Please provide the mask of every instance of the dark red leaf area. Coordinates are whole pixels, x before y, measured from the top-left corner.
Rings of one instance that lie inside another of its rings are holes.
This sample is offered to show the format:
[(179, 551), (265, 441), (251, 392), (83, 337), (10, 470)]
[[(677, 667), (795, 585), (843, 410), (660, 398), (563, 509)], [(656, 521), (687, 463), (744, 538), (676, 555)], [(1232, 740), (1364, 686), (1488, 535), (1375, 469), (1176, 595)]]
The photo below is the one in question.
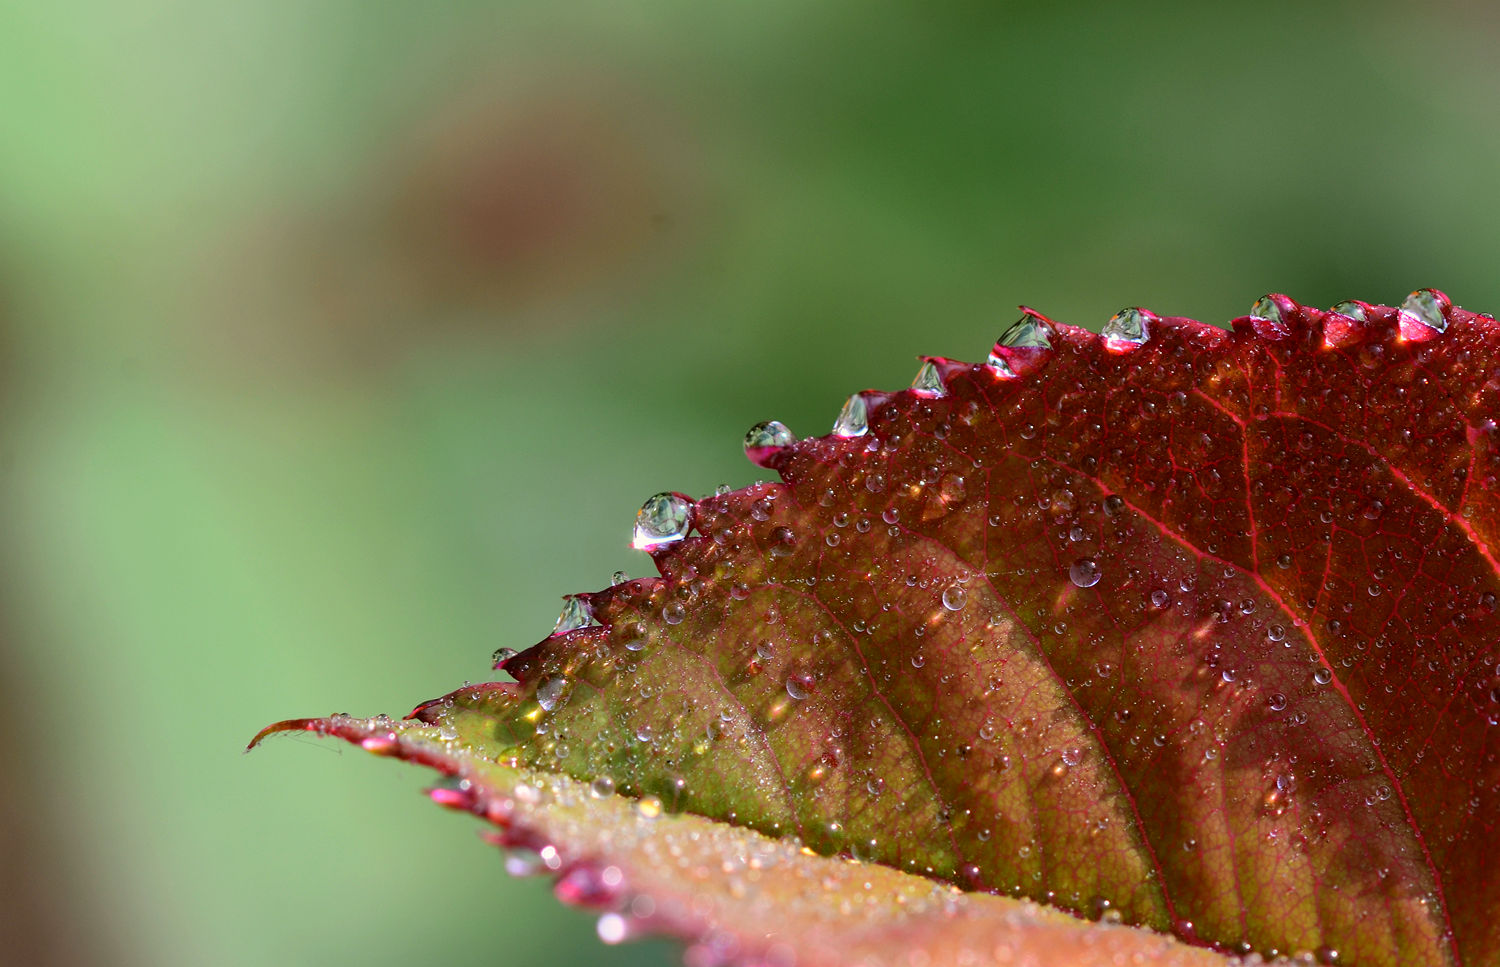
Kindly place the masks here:
[(1495, 420), (1500, 326), (1455, 308), (1446, 331), (1420, 342), (1402, 337), (1396, 309), (1370, 307), (1365, 325), (1286, 303), (1283, 325), (1240, 319), (1232, 333), (1180, 319), (1160, 320), (1145, 346), (1117, 354), (1087, 331), (1058, 326), (1040, 369), (1008, 379), (988, 367), (938, 360), (945, 395), (872, 394), (868, 436), (806, 439), (776, 456), (784, 481), (697, 502), (695, 536), (655, 554), (663, 575), (584, 596), (601, 625), (555, 636), (505, 665), (522, 683), (464, 690), (420, 713), (434, 719), (461, 709), (486, 715), (520, 761), (582, 777), (609, 776), (621, 790), (702, 814), (979, 889), (1024, 895), (1095, 917), (1104, 911), (1229, 950), (1316, 954), (1348, 964), (1500, 964), (1498, 591)]

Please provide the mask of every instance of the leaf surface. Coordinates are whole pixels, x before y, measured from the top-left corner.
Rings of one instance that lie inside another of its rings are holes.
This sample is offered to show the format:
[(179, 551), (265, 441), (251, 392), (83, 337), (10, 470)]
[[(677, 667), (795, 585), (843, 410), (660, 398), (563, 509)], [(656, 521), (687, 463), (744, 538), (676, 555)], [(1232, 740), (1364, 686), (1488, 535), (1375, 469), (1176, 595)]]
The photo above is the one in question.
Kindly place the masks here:
[[(557, 634), (502, 664), (518, 681), (466, 688), (422, 706), (387, 740), (353, 719), (285, 723), (381, 746), (480, 782), (489, 803), (549, 774), (571, 806), (538, 810), (525, 827), (547, 840), (583, 800), (565, 777), (611, 792), (589, 808), (619, 810), (629, 796), (670, 814), (669, 823), (796, 842), (824, 858), (808, 868), (896, 871), (965, 890), (964, 917), (1003, 923), (984, 893), (1032, 899), (1089, 918), (1107, 917), (1227, 951), (1365, 964), (1500, 964), (1499, 733), (1495, 423), (1500, 382), (1500, 327), (1423, 290), (1400, 309), (1349, 303), (1330, 314), (1270, 296), (1229, 331), (1145, 313), (1114, 319), (1107, 338), (1027, 314), (983, 365), (931, 359), (911, 391), (861, 394), (869, 431), (841, 416), (843, 433), (794, 443), (761, 433), (751, 454), (783, 480), (694, 502), (663, 497), (645, 523), (675, 508), (698, 534), (653, 545), (660, 575), (573, 598)], [(921, 916), (897, 920), (873, 947), (859, 948), (854, 920), (840, 961), (837, 924), (814, 941), (803, 899), (782, 902), (787, 949), (807, 962), (855, 963), (904, 944), (923, 950), (955, 928)], [(735, 946), (763, 957), (776, 921), (734, 911)], [(646, 837), (619, 851), (634, 878), (663, 877), (632, 853)], [(722, 920), (672, 924), (700, 941), (722, 927)], [(693, 880), (667, 877), (646, 892), (680, 896)], [(798, 895), (794, 879), (771, 875), (770, 897)], [(1011, 938), (963, 948), (994, 960)], [(443, 752), (414, 754), (410, 729)], [(595, 863), (610, 846), (575, 847)]]

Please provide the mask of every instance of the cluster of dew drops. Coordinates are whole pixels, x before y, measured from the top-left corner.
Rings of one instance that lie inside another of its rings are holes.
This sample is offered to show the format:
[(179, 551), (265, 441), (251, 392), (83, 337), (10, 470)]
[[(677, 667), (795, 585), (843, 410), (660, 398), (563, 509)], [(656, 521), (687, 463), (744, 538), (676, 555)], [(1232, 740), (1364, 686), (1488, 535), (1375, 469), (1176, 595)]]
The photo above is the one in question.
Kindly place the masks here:
[[(983, 365), (996, 379), (1012, 380), (1030, 373), (1052, 348), (1045, 320), (1029, 311), (1002, 333)], [(681, 494), (662, 492), (647, 498), (636, 515), (631, 542), (634, 549), (652, 552), (685, 539), (694, 526), (694, 504)], [(1117, 354), (1130, 353), (1147, 344), (1161, 318), (1147, 309), (1132, 306), (1113, 315), (1098, 332), (1105, 351)], [(1438, 290), (1422, 289), (1410, 293), (1399, 310), (1399, 324), (1408, 338), (1425, 339), (1446, 329), (1449, 300)], [(759, 466), (771, 466), (777, 455), (799, 442), (791, 430), (779, 421), (769, 420), (752, 425), (742, 441), (748, 458)], [(832, 423), (831, 436), (857, 439), (869, 434), (872, 403), (863, 392), (849, 396)], [(552, 631), (555, 636), (595, 623), (584, 599), (568, 597)], [(1065, 569), (1066, 580), (1079, 589), (1095, 588), (1104, 577), (1102, 567), (1093, 557), (1075, 558)], [(924, 361), (912, 382), (911, 392), (934, 399), (947, 395), (941, 371), (930, 361)], [(560, 676), (541, 681), (534, 696), (543, 711), (551, 711), (559, 702), (567, 685)], [(1275, 296), (1264, 296), (1253, 304), (1249, 318), (1273, 324), (1282, 324), (1283, 309)], [(1330, 317), (1356, 326), (1365, 324), (1367, 304), (1350, 301), (1333, 306)], [(957, 612), (966, 606), (967, 593), (960, 583), (942, 589), (940, 599), (944, 609)], [(1294, 782), (1288, 774), (1278, 774), (1266, 802), (1284, 807)], [(685, 617), (682, 603), (670, 602), (661, 615), (667, 624), (677, 624)], [(615, 793), (614, 780), (601, 774), (590, 786), (597, 797)], [(787, 691), (793, 700), (806, 698), (807, 684), (794, 675), (788, 678)], [(1168, 607), (1173, 597), (1167, 589), (1151, 590), (1148, 601), (1158, 610)], [(1292, 647), (1285, 627), (1271, 623), (1266, 630), (1267, 639)], [(1266, 698), (1267, 708), (1278, 713), (1288, 708), (1288, 696), (1277, 691)], [(641, 801), (642, 815), (653, 816), (663, 809), (659, 798), (645, 795)], [(1334, 678), (1331, 670), (1321, 664), (1311, 672), (1314, 683), (1325, 686)], [(1113, 517), (1124, 503), (1118, 496), (1109, 496), (1103, 509)], [(498, 666), (516, 653), (509, 648), (497, 649), (493, 659)], [(618, 924), (601, 922), (601, 935), (623, 934)], [(617, 570), (610, 581), (616, 586), (629, 579)], [(1221, 669), (1226, 682), (1234, 682), (1235, 670)], [(1275, 562), (1284, 569), (1293, 563), (1285, 554)], [(1228, 615), (1235, 604), (1221, 601), (1219, 610)], [(895, 510), (889, 510), (886, 523), (895, 526)], [(1239, 609), (1248, 615), (1254, 604), (1247, 601)], [(731, 489), (722, 485), (715, 494), (725, 496)], [(1381, 786), (1379, 799), (1388, 798), (1390, 792)]]

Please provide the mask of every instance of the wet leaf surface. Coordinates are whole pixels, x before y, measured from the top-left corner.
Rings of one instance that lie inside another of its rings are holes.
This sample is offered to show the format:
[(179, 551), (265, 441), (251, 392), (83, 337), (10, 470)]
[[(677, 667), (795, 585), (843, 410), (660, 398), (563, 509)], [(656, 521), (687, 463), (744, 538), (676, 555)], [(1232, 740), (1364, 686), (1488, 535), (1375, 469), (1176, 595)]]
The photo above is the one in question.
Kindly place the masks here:
[[(959, 887), (963, 923), (1034, 916), (983, 894), (1030, 899), (1090, 919), (1118, 920), (1223, 951), (1363, 964), (1500, 964), (1499, 795), (1500, 696), (1495, 425), (1500, 379), (1500, 326), (1420, 291), (1402, 309), (1347, 303), (1331, 314), (1268, 296), (1229, 331), (1136, 311), (1119, 314), (1099, 336), (1027, 313), (981, 365), (929, 359), (909, 391), (861, 394), (841, 412), (833, 435), (798, 442), (758, 426), (747, 451), (783, 481), (697, 500), (667, 493), (648, 500), (634, 533), (662, 574), (572, 598), (553, 636), (501, 664), (517, 681), (466, 688), (418, 708), (410, 725), (342, 719), (285, 723), (337, 735), (468, 778), (455, 802), (517, 829), (493, 804), (520, 801), (519, 789), (552, 789), (518, 827), (577, 862), (617, 864), (647, 897), (713, 896), (713, 913), (659, 923), (619, 908), (621, 931), (667, 927), (692, 939), (705, 964), (792, 956), (798, 963), (900, 963), (912, 951), (1002, 963), (1023, 941), (978, 930), (970, 944), (935, 898)], [(703, 829), (732, 866), (760, 844), (805, 858), (760, 875), (753, 902), (780, 904), (780, 917), (735, 904), (733, 870), (701, 877), (641, 859), (652, 837), (602, 817), (628, 808), (668, 814), (656, 829)], [(901, 876), (860, 895), (885, 897), (883, 934), (856, 917), (844, 923), (808, 899), (808, 876)], [(1063, 963), (1087, 963), (1097, 935), (1161, 938), (1068, 920), (1080, 943)], [(576, 809), (599, 810), (599, 840), (567, 840)], [(902, 889), (935, 891), (914, 915), (895, 900)]]

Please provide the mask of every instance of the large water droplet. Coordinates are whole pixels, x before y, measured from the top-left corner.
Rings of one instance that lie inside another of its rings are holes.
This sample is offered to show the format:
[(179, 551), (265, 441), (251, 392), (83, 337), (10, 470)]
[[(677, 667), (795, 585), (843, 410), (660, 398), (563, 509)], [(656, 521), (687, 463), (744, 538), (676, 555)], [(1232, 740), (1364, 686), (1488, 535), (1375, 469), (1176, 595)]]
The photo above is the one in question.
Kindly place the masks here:
[(562, 676), (554, 676), (543, 680), (536, 690), (535, 698), (544, 711), (550, 712), (558, 705), (567, 687), (567, 679)]
[(996, 344), (997, 349), (1051, 349), (1050, 337), (1052, 333), (1045, 320), (1027, 311), (1022, 317), (1005, 329), (1001, 334)]
[(1004, 330), (995, 344), (985, 364), (995, 376), (1004, 379), (1025, 375), (1037, 369), (1051, 354), (1052, 349), (1050, 339), (1053, 333), (1046, 320), (1028, 310), (1023, 310), (1023, 316)]
[(1452, 305), (1446, 294), (1434, 289), (1418, 289), (1407, 296), (1401, 307), (1403, 332), (1409, 339), (1413, 336), (1406, 331), (1406, 324), (1409, 318), (1435, 332), (1443, 332), (1448, 327), (1447, 311)]
[(593, 620), (591, 610), (585, 602), (578, 598), (566, 598), (562, 610), (553, 630), (554, 635), (564, 633), (588, 626)]
[(964, 607), (967, 599), (966, 591), (961, 587), (952, 586), (944, 591), (941, 598), (943, 606), (948, 610), (957, 612)]
[(690, 501), (679, 494), (664, 492), (650, 497), (638, 512), (634, 529), (632, 544), (635, 549), (651, 551), (664, 545), (683, 540), (692, 525), (692, 506)]
[(862, 394), (854, 394), (848, 398), (833, 424), (832, 433), (837, 436), (854, 438), (865, 435), (868, 431), (868, 409)]
[(500, 664), (508, 660), (513, 657), (518, 653), (516, 649), (505, 647), (499, 647), (492, 653), (492, 662), (494, 667), (498, 668)]
[(1326, 667), (1320, 667), (1314, 671), (1313, 676), (1314, 681), (1321, 686), (1331, 682), (1333, 675), (1332, 670)]
[(1367, 323), (1367, 318), (1364, 307), (1358, 302), (1352, 301), (1344, 301), (1333, 306), (1330, 311), (1361, 323)]
[(750, 461), (760, 466), (768, 466), (772, 458), (782, 450), (796, 442), (796, 437), (785, 425), (778, 421), (772, 420), (757, 423), (748, 430), (743, 441), (746, 454)]
[(937, 397), (946, 396), (946, 388), (937, 367), (931, 361), (924, 361), (911, 385), (912, 390), (922, 395)]
[(1281, 307), (1273, 295), (1268, 294), (1257, 299), (1251, 308), (1250, 317), (1279, 324), (1284, 323)]
[(1074, 562), (1069, 569), (1069, 578), (1074, 585), (1080, 588), (1089, 588), (1095, 586), (1100, 580), (1102, 573), (1097, 561), (1092, 558), (1086, 557)]
[(1136, 307), (1130, 307), (1122, 310), (1110, 318), (1101, 329), (1100, 334), (1103, 338), (1107, 349), (1116, 352), (1128, 352), (1146, 343), (1150, 337), (1150, 325), (1158, 319), (1152, 312)]

